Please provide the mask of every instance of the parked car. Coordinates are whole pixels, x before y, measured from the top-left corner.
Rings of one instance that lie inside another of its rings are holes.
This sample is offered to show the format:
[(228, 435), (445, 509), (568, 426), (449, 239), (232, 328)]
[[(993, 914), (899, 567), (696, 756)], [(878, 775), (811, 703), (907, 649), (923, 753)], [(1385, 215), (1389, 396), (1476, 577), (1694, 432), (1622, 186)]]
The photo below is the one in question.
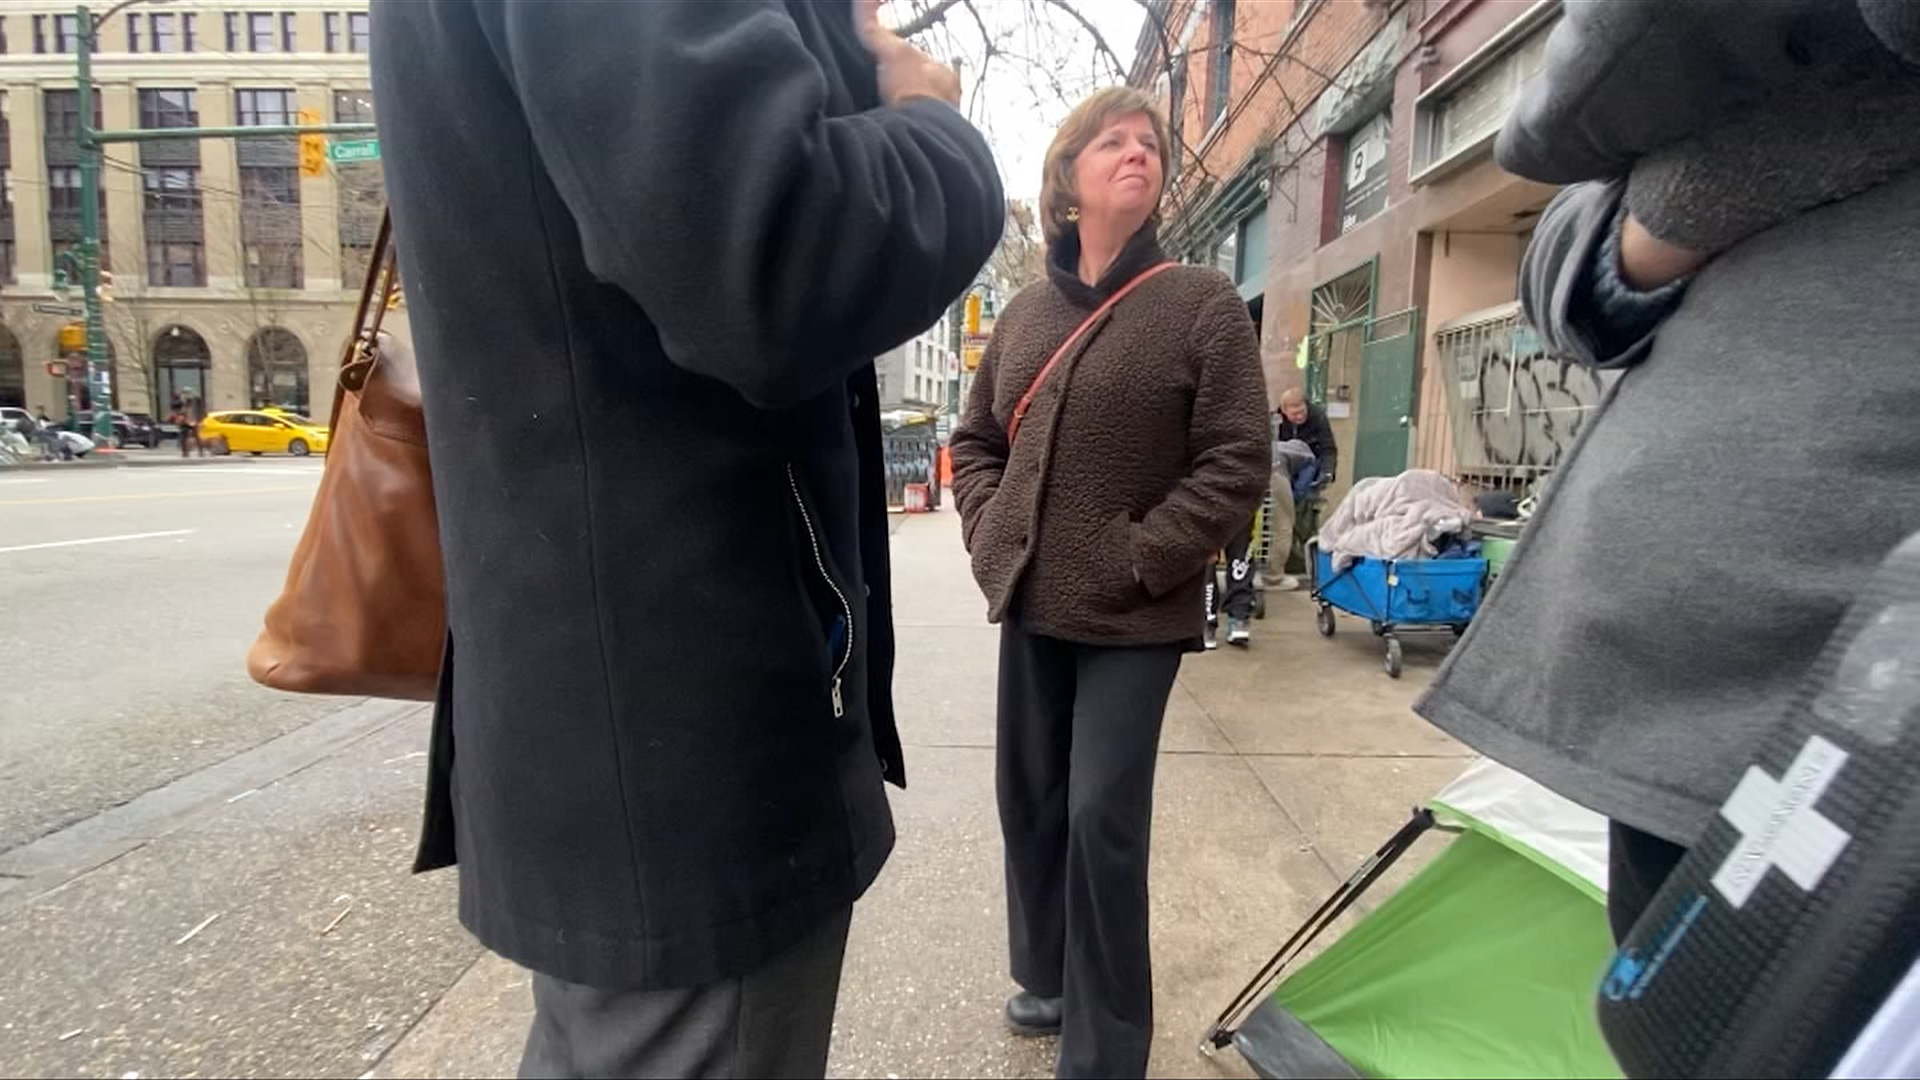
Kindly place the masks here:
[(150, 449), (155, 448), (162, 442), (166, 435), (158, 421), (151, 414), (134, 412), (124, 414), (129, 422), (130, 429), (141, 436), (140, 443)]
[[(160, 440), (160, 434), (151, 417), (144, 414), (130, 414), (115, 412), (113, 416), (113, 431), (109, 444), (117, 449), (128, 446), (139, 446), (151, 449), (157, 446)], [(81, 410), (75, 417), (70, 427), (74, 430), (90, 434), (93, 430), (94, 416), (92, 410)]]
[(312, 453), (326, 454), (330, 435), (328, 428), (306, 417), (288, 413), (271, 414), (263, 411), (247, 410), (210, 413), (198, 426), (198, 434), (203, 443), (220, 453), (286, 453), (300, 458)]

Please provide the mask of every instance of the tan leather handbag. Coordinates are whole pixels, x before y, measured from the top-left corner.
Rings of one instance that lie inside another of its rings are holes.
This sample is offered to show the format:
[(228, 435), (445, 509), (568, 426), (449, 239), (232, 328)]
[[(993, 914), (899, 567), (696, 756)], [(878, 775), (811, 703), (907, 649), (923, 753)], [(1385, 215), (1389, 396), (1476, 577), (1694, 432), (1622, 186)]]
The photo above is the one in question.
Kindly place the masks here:
[(330, 445), (320, 485), (280, 596), (267, 611), (263, 630), (246, 657), (251, 678), (269, 687), (296, 692), (432, 700), (447, 631), (443, 571), (421, 399), (410, 356), (392, 335), (381, 336), (380, 324), (395, 286), (389, 219), (383, 219), (360, 296), (354, 331), (345, 346), (332, 408)]

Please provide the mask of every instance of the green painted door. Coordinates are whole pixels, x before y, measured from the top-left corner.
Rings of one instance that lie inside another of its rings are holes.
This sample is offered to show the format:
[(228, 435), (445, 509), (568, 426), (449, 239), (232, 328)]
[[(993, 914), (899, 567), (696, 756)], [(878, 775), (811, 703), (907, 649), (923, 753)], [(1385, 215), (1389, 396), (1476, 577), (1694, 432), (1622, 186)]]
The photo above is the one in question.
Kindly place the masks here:
[(1408, 467), (1409, 436), (1414, 407), (1415, 368), (1418, 340), (1418, 310), (1410, 309), (1367, 321), (1361, 353), (1361, 374), (1352, 479), (1396, 475)]

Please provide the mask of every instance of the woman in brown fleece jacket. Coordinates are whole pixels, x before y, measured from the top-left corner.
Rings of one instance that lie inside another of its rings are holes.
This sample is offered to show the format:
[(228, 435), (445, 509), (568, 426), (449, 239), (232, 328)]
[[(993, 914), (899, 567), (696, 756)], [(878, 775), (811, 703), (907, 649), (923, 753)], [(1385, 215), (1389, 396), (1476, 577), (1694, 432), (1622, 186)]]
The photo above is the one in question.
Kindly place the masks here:
[(1088, 328), (1039, 385), (1012, 441), (1007, 433), (1017, 407), (1057, 349), (1115, 292), (1167, 260), (1156, 242), (1157, 212), (1170, 146), (1152, 98), (1128, 87), (1098, 91), (1071, 114), (1048, 149), (1040, 208), (1049, 245), (1049, 280), (1020, 292), (1001, 314), (952, 446), (955, 492), (976, 577), (1002, 630), (999, 679), (997, 789), (1005, 845), (1013, 977), (1022, 989), (1007, 1004), (1007, 1021), (1022, 1034), (1062, 1033), (1059, 1076), (1143, 1076), (1152, 1032), (1147, 876), (1154, 763), (1163, 714), (1182, 656), (1202, 640), (1204, 573), (1216, 549), (1249, 518), (1267, 488), (1270, 454), (1267, 403), (1253, 325), (1230, 281), (1213, 269), (1177, 265), (1146, 278)]

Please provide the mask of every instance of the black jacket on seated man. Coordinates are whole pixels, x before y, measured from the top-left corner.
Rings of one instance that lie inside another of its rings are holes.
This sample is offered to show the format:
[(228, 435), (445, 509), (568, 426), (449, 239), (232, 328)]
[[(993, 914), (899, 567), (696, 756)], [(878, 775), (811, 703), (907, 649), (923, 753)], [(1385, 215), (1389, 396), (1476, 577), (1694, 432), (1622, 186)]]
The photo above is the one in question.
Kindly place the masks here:
[(1276, 442), (1295, 440), (1302, 441), (1312, 450), (1319, 465), (1317, 484), (1329, 483), (1335, 478), (1338, 455), (1338, 447), (1323, 406), (1307, 402), (1307, 419), (1297, 424), (1290, 422), (1283, 413), (1276, 413)]
[(893, 660), (884, 480), (873, 357), (931, 325), (968, 285), (1001, 236), (1003, 195), (987, 144), (953, 107), (927, 98), (881, 108), (874, 61), (858, 40), (847, 3), (406, 0), (373, 7), (373, 88), (426, 412), (447, 578), (450, 642), (436, 713), (422, 870), (459, 862), (461, 919), (487, 947), (542, 974), (588, 986), (638, 990), (706, 984), (759, 968), (845, 909), (876, 877), (895, 839), (881, 778), (904, 780), (889, 691)]

